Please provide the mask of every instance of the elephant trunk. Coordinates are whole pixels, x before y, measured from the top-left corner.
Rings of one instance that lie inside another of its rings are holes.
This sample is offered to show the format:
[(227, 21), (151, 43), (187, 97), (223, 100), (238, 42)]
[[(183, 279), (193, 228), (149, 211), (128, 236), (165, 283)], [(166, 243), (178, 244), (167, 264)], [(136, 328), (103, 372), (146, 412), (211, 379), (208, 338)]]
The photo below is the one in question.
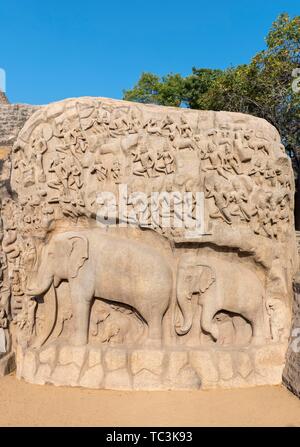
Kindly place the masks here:
[(192, 326), (193, 314), (192, 309), (191, 294), (188, 294), (186, 288), (181, 286), (182, 281), (180, 281), (180, 273), (178, 278), (177, 293), (177, 302), (182, 314), (183, 318), (183, 324), (179, 326), (180, 325), (175, 326), (176, 333), (179, 335), (183, 335), (187, 334), (190, 330)]

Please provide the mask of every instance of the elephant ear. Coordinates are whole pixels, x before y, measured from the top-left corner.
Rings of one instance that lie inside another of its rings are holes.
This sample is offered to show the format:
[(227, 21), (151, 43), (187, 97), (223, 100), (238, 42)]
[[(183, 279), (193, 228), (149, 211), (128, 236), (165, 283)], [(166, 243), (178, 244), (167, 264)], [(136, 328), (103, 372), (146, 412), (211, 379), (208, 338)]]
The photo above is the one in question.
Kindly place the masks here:
[(83, 265), (89, 256), (89, 248), (88, 239), (84, 237), (80, 236), (72, 236), (68, 238), (70, 244), (69, 259), (69, 276), (74, 279), (77, 275), (79, 270)]
[(200, 266), (202, 271), (201, 272), (199, 280), (199, 288), (201, 293), (203, 293), (212, 285), (215, 280), (215, 276), (213, 271), (210, 267), (206, 266)]

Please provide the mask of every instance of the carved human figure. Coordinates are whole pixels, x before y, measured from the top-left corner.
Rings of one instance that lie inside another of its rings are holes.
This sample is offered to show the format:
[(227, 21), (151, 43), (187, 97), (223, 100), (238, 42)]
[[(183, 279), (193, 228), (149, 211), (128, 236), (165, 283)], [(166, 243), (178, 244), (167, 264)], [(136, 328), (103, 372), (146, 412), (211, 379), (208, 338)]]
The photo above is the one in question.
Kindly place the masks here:
[(129, 124), (129, 128), (128, 133), (131, 134), (137, 133), (140, 132), (141, 128), (143, 127), (141, 123), (141, 121), (139, 117), (138, 111), (134, 109), (131, 109), (130, 112)]
[(265, 168), (264, 176), (269, 186), (275, 187), (277, 182), (275, 168), (274, 170), (273, 164), (271, 160), (267, 160)]
[(156, 171), (165, 173), (167, 175), (172, 173), (175, 171), (174, 164), (174, 157), (172, 154), (168, 143), (165, 143), (163, 147), (162, 151), (157, 154), (157, 161), (161, 160), (161, 165), (157, 164), (156, 167)]
[(48, 181), (48, 186), (61, 192), (62, 194), (67, 195), (68, 193), (68, 185), (69, 169), (68, 164), (65, 158), (60, 158), (58, 157), (51, 161), (49, 168), (47, 172), (55, 174), (55, 178), (51, 180)]
[(180, 135), (184, 138), (192, 138), (193, 136), (193, 132), (185, 116), (181, 114), (180, 118), (179, 131)]
[(98, 152), (97, 152), (95, 157), (94, 162), (90, 168), (90, 170), (89, 170), (91, 174), (96, 174), (96, 177), (99, 182), (102, 182), (106, 180), (107, 178), (108, 172), (107, 168), (103, 165), (101, 154)]
[(263, 180), (265, 175), (265, 166), (264, 161), (260, 158), (256, 158), (250, 168), (247, 175), (253, 178), (255, 183), (257, 186), (261, 186), (263, 184)]
[(216, 178), (212, 186), (206, 185), (206, 192), (205, 197), (214, 199), (215, 206), (217, 210), (213, 212), (210, 212), (210, 217), (215, 218), (220, 218), (227, 223), (230, 224), (232, 223), (232, 220), (228, 206), (229, 206), (229, 195), (224, 189), (224, 185)]
[(144, 126), (144, 127), (149, 134), (151, 135), (155, 135), (160, 136), (162, 132), (162, 130), (161, 126), (158, 122), (158, 121), (151, 117), (146, 123)]
[(204, 167), (202, 165), (202, 169), (204, 172), (208, 170), (216, 170), (217, 173), (221, 176), (227, 180), (228, 178), (224, 171), (224, 160), (222, 155), (214, 141), (213, 140), (208, 143), (207, 153), (201, 158), (204, 160), (208, 159), (210, 163), (210, 166)]
[(155, 176), (154, 170), (155, 168), (155, 161), (154, 157), (150, 153), (147, 147), (146, 142), (142, 142), (139, 148), (139, 150), (133, 153), (134, 157), (133, 158), (133, 163), (140, 163), (140, 167), (136, 168), (133, 169), (133, 174), (139, 176), (144, 176), (146, 175), (151, 178)]
[(43, 156), (46, 151), (47, 151), (48, 147), (47, 141), (46, 140), (43, 134), (43, 129), (41, 128), (39, 129), (38, 129), (36, 134), (34, 138), (33, 137), (32, 147), (35, 157), (35, 162), (37, 169), (38, 181), (41, 182), (45, 182), (46, 180), (43, 163)]
[(109, 125), (110, 133), (112, 136), (116, 136), (123, 135), (130, 129), (130, 125), (127, 117), (125, 113), (120, 109), (115, 109), (111, 115), (110, 123)]
[(272, 341), (279, 342), (289, 338), (290, 332), (288, 323), (290, 318), (288, 311), (286, 306), (281, 299), (275, 298), (268, 298), (266, 301), (266, 306), (267, 312), (269, 316), (270, 329), (271, 333)]
[(246, 137), (246, 132), (241, 129), (235, 132), (235, 134), (233, 142), (233, 146), (234, 150), (242, 163), (250, 162), (253, 156), (253, 151), (249, 146), (249, 142), (247, 138)]
[(251, 213), (248, 202), (249, 198), (247, 192), (242, 187), (237, 180), (232, 182), (234, 189), (230, 192), (229, 197), (229, 202), (231, 202), (235, 205), (231, 211), (231, 215), (235, 216), (239, 216), (242, 220), (244, 220), (248, 222), (251, 220)]
[(234, 171), (237, 174), (242, 174), (242, 170), (240, 162), (238, 158), (234, 153), (231, 147), (228, 143), (225, 143), (225, 145), (224, 152), (225, 152), (223, 160), (224, 162), (224, 170), (230, 172)]
[(267, 202), (265, 200), (261, 199), (256, 206), (257, 223), (254, 227), (254, 232), (257, 234), (264, 235), (268, 237), (272, 237), (273, 234), (272, 229), (272, 223), (269, 206)]
[(270, 152), (270, 146), (271, 146), (270, 142), (266, 141), (266, 140), (255, 137), (253, 129), (252, 131), (248, 129), (244, 134), (245, 139), (247, 142), (250, 149), (254, 150), (254, 152), (263, 151), (261, 152), (268, 156)]
[(119, 161), (120, 160), (115, 160), (111, 168), (111, 173), (113, 181), (117, 184), (120, 183), (121, 164)]

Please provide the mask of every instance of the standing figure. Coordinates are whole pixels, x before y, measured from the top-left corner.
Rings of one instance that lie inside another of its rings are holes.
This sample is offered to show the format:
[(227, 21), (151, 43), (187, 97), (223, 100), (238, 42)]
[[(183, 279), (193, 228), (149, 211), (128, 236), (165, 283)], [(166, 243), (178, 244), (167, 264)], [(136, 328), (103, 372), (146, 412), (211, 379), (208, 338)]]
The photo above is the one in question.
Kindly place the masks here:
[(217, 211), (210, 213), (210, 217), (215, 218), (220, 218), (229, 224), (232, 224), (230, 213), (228, 209), (229, 199), (228, 194), (224, 190), (223, 184), (216, 179), (212, 188), (211, 189), (205, 188), (207, 189), (206, 198), (214, 198), (215, 204)]
[(161, 160), (163, 165), (159, 166), (155, 166), (157, 171), (165, 173), (166, 175), (174, 172), (174, 158), (167, 143), (165, 143), (163, 149), (159, 154), (158, 152), (157, 160)]
[(133, 162), (135, 163), (140, 162), (141, 167), (133, 170), (133, 174), (139, 176), (144, 176), (147, 174), (149, 178), (154, 177), (155, 160), (154, 160), (152, 155), (150, 154), (145, 142), (143, 143), (142, 143), (138, 152), (132, 154), (134, 155)]

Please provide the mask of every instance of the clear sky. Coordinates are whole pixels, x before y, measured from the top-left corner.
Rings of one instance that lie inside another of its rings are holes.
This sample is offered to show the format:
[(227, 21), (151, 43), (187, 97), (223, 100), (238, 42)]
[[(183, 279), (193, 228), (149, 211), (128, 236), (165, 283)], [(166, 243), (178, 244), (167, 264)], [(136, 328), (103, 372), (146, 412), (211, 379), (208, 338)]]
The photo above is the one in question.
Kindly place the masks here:
[(7, 94), (11, 102), (42, 104), (68, 97), (88, 95), (122, 98), (122, 90), (133, 86), (142, 71), (151, 71), (161, 75), (171, 72), (186, 75), (190, 73), (192, 66), (201, 67), (220, 68), (248, 62), (253, 55), (264, 47), (264, 38), (273, 22), (280, 12), (287, 12), (292, 16), (300, 14), (300, 0), (123, 0), (0, 0), (1, 37), (0, 42), (0, 67), (5, 68)]

